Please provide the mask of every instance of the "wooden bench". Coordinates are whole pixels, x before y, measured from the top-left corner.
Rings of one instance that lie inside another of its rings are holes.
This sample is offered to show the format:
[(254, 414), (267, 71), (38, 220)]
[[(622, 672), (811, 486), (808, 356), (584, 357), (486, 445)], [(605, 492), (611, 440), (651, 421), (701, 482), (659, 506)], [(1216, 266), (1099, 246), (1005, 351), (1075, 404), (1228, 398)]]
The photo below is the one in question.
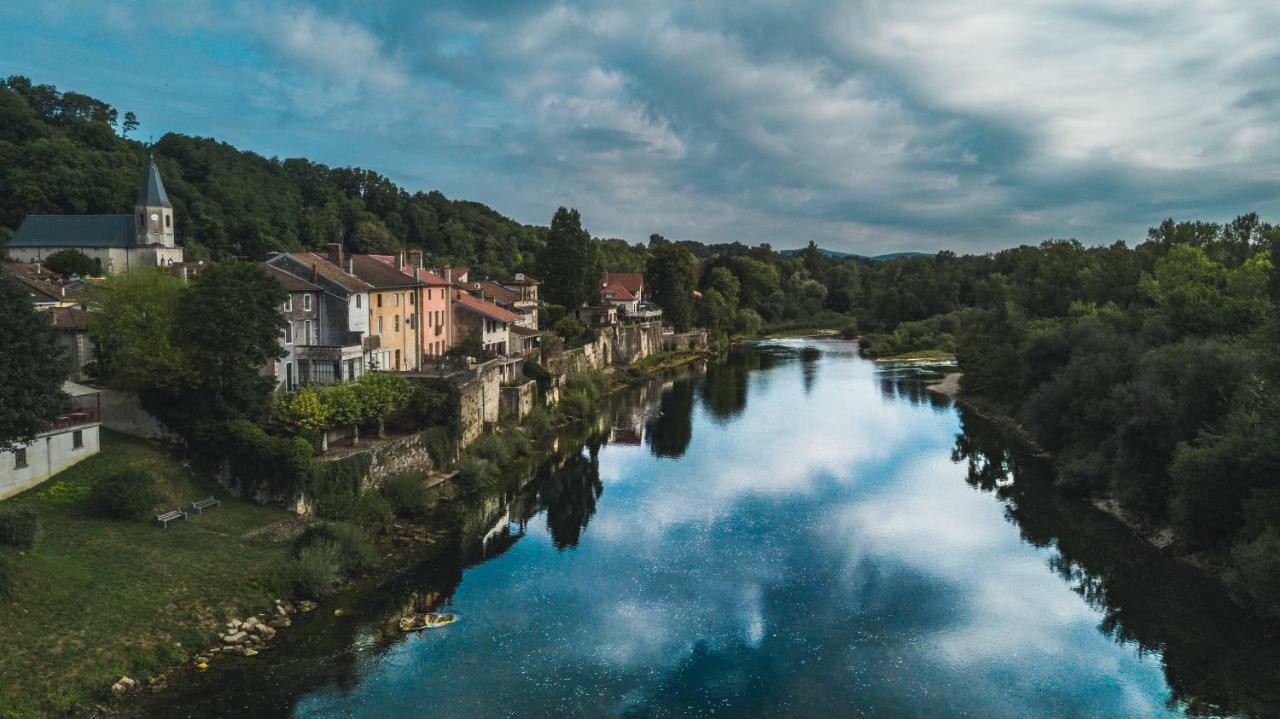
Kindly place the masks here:
[(175, 509), (155, 516), (155, 522), (163, 527), (162, 528), (167, 529), (167, 524), (171, 521), (179, 519), (187, 520), (188, 514), (180, 509)]
[(220, 501), (211, 496), (206, 499), (190, 502), (189, 510), (201, 515), (204, 509), (220, 506)]

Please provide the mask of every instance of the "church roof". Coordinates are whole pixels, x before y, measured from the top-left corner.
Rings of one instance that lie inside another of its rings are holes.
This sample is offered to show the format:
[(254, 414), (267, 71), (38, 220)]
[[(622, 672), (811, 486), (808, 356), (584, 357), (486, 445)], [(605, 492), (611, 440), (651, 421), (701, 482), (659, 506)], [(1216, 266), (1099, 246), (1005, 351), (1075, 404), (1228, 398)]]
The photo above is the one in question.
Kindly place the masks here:
[(135, 223), (131, 214), (114, 214), (110, 215), (27, 215), (7, 246), (11, 248), (34, 247), (101, 248), (128, 248), (136, 245)]
[(149, 163), (144, 184), (138, 197), (136, 204), (140, 206), (172, 208), (172, 207), (165, 191), (158, 168), (153, 157), (151, 157)]

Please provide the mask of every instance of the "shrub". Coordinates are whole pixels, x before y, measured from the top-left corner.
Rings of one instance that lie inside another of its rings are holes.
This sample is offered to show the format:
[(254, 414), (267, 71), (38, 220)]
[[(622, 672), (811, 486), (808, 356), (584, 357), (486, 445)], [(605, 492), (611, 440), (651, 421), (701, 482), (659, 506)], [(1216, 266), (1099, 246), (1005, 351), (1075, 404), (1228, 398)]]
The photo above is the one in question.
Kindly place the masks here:
[(591, 408), (591, 402), (585, 393), (580, 391), (566, 391), (562, 396), (560, 404), (560, 409), (566, 416), (577, 419), (581, 419), (586, 417), (590, 414)]
[(366, 528), (378, 528), (390, 523), (393, 519), (393, 509), (391, 503), (380, 493), (371, 491), (363, 494), (356, 503), (353, 514), (355, 521)]
[(7, 545), (27, 549), (34, 546), (38, 529), (38, 516), (34, 511), (28, 508), (15, 508), (0, 511), (0, 545)]
[(339, 579), (340, 555), (338, 547), (329, 542), (317, 542), (304, 547), (285, 566), (285, 579), (300, 597), (312, 599), (319, 599), (331, 592)]
[(550, 439), (554, 432), (554, 425), (549, 412), (543, 407), (537, 407), (525, 417), (524, 428), (530, 438), (537, 442), (544, 442)]
[(1228, 581), (1235, 590), (1249, 599), (1258, 611), (1268, 618), (1280, 618), (1280, 528), (1271, 528), (1252, 541), (1235, 546), (1231, 553), (1235, 567), (1228, 575)]
[(457, 444), (453, 433), (445, 425), (428, 428), (422, 435), (422, 442), (436, 467), (443, 468), (452, 465), (456, 457), (457, 449)]
[(497, 466), (487, 460), (474, 456), (468, 456), (459, 463), (460, 479), (471, 487), (489, 486), (496, 483), (500, 476)]
[(519, 455), (528, 451), (528, 440), (518, 431), (503, 431), (484, 435), (474, 442), (468, 453), (473, 456), (481, 458), (499, 466), (508, 464)]
[(89, 498), (92, 511), (106, 517), (121, 519), (139, 519), (144, 517), (162, 500), (156, 489), (154, 478), (149, 474), (137, 469), (127, 469), (98, 480), (92, 487)]
[(585, 327), (580, 321), (573, 317), (565, 316), (554, 323), (550, 329), (567, 342), (571, 342), (581, 338), (584, 333)]
[(294, 542), (293, 547), (295, 558), (309, 547), (321, 544), (330, 544), (336, 547), (339, 567), (343, 575), (350, 577), (371, 570), (376, 562), (376, 556), (372, 547), (361, 530), (352, 524), (341, 522), (325, 522), (308, 527)]
[(428, 491), (424, 482), (420, 477), (412, 474), (405, 474), (392, 479), (381, 491), (393, 510), (399, 516), (413, 518), (422, 518), (426, 516), (429, 502)]

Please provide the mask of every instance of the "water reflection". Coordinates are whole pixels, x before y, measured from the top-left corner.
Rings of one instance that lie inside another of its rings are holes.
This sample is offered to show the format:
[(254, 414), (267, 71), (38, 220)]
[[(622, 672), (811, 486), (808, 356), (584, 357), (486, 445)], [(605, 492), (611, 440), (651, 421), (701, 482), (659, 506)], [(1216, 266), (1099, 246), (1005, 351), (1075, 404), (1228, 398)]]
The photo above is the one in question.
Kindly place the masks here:
[[(1011, 450), (980, 421), (925, 392), (923, 371), (882, 370), (856, 357), (852, 342), (783, 342), (745, 349), (719, 365), (638, 388), (611, 401), (594, 420), (561, 439), (564, 451), (537, 466), (514, 467), (499, 490), (441, 501), (433, 520), (438, 540), (404, 574), (341, 601), (348, 612), (336, 618), (328, 605), (283, 636), (270, 662), (225, 662), (153, 708), (168, 716), (758, 716), (1019, 717), (1175, 716), (1223, 711), (1264, 717), (1276, 707), (1276, 657), (1203, 579), (1155, 554), (1106, 517), (1047, 492), (1043, 467)], [(456, 611), (463, 621), (440, 630), (405, 636), (393, 624), (402, 613)]]

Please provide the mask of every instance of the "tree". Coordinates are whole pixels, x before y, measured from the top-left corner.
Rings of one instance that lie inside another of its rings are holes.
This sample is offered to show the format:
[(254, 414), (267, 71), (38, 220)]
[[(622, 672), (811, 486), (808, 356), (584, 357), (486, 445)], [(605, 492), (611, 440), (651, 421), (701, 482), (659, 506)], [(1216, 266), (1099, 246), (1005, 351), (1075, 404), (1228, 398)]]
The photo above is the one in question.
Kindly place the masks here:
[(379, 437), (385, 437), (385, 422), (386, 418), (405, 405), (411, 395), (411, 388), (407, 380), (398, 375), (380, 372), (373, 372), (362, 375), (357, 384), (365, 419), (376, 420), (378, 424)]
[(289, 297), (282, 285), (257, 265), (241, 262), (228, 262), (209, 267), (179, 296), (178, 309), (181, 320), (175, 327), (175, 341), (194, 370), (191, 381), (178, 387), (179, 411), (185, 421), (245, 419), (256, 420), (263, 418), (275, 381), (261, 369), (284, 355), (279, 339), (286, 323), (278, 309)]
[(78, 250), (68, 249), (52, 253), (44, 261), (44, 266), (53, 272), (66, 276), (74, 275), (82, 277), (98, 276), (102, 275), (102, 265), (100, 260), (93, 258)]
[(361, 397), (355, 384), (338, 384), (322, 388), (319, 395), (329, 421), (336, 425), (350, 426), (352, 430), (353, 444), (359, 444), (359, 423), (366, 417)]
[(663, 309), (665, 321), (681, 332), (688, 330), (693, 321), (693, 296), (697, 260), (687, 249), (667, 241), (655, 234), (651, 239), (650, 257), (646, 270), (646, 289), (653, 301)]
[(579, 211), (560, 207), (554, 215), (546, 240), (546, 244), (538, 259), (539, 266), (547, 301), (570, 308), (575, 308), (598, 302), (599, 294), (599, 272), (596, 246), (588, 232), (582, 228)]
[(0, 344), (4, 349), (0, 353), (0, 451), (7, 451), (27, 444), (64, 410), (65, 398), (61, 389), (67, 371), (62, 349), (46, 316), (37, 313), (22, 285), (6, 272), (0, 271)]
[(327, 436), (323, 433), (329, 426), (329, 411), (315, 388), (307, 385), (296, 392), (285, 394), (278, 399), (276, 408), (278, 418), (294, 432), (321, 432), (321, 451), (327, 451)]
[(131, 111), (127, 111), (124, 116), (124, 120), (121, 126), (122, 136), (127, 137), (129, 133), (137, 129), (139, 125), (136, 115)]
[(184, 350), (174, 343), (174, 332), (177, 322), (179, 296), (185, 291), (182, 282), (164, 270), (145, 268), (107, 277), (100, 285), (91, 285), (85, 290), (84, 301), (91, 311), (88, 328), (97, 348), (98, 378), (112, 387), (137, 391), (157, 387), (177, 386), (190, 380), (190, 373)]

